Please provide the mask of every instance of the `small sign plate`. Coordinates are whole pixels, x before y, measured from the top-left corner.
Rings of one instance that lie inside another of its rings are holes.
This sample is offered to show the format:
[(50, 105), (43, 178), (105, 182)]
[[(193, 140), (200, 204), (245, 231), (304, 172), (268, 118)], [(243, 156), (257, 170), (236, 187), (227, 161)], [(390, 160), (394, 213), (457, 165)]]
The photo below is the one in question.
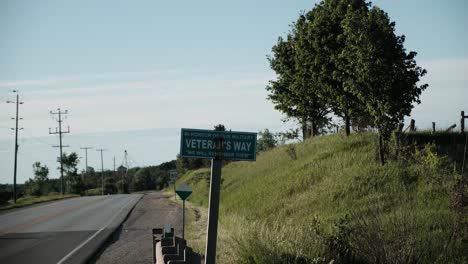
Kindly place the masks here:
[(179, 197), (183, 200), (185, 200), (191, 195), (192, 191), (191, 187), (186, 184), (187, 183), (182, 183), (176, 188), (176, 192)]

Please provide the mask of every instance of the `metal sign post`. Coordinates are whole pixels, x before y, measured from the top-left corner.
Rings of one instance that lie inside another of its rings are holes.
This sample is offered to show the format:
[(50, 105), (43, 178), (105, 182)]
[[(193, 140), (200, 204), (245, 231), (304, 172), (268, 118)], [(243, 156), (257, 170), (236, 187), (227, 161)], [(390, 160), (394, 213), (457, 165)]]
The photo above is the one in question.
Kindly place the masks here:
[(212, 159), (211, 170), (208, 218), (207, 236), (205, 256), (205, 264), (214, 264), (216, 261), (216, 255), (217, 233), (220, 197), (220, 191), (222, 164), (222, 160), (233, 160), (256, 161), (256, 144), (257, 134), (246, 132), (221, 131), (190, 129), (181, 129), (181, 146), (180, 157), (186, 157), (205, 158)]
[(220, 196), (220, 189), (222, 165), (222, 159), (212, 159), (211, 173), (210, 184), (209, 205), (209, 209), (207, 233), (206, 250), (205, 255), (205, 263), (215, 263), (216, 259), (216, 255), (217, 233), (219, 210)]
[(185, 183), (183, 183), (177, 187), (176, 192), (183, 201), (183, 210), (182, 235), (182, 239), (184, 239), (185, 229), (185, 200), (191, 195), (192, 191), (192, 189)]

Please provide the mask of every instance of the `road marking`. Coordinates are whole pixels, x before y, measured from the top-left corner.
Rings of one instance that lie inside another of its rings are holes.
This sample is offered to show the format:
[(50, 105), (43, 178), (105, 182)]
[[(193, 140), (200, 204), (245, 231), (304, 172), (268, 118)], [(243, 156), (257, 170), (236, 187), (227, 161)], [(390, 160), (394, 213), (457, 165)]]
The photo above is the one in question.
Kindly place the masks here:
[(33, 222), (17, 225), (12, 227), (3, 232), (0, 233), (0, 237), (4, 236), (10, 233), (15, 233), (22, 230), (29, 228), (35, 225), (46, 221), (56, 216), (62, 215), (81, 207), (85, 207), (86, 206), (103, 200), (104, 199), (101, 199), (97, 200), (93, 200), (87, 203), (61, 210), (53, 213), (47, 214), (33, 220), (31, 221)]
[(70, 258), (70, 257), (84, 246), (93, 239), (110, 225), (115, 218), (132, 202), (138, 197), (135, 197), (125, 204), (125, 206), (121, 207), (119, 211), (102, 227), (96, 232), (94, 234), (84, 241), (60, 260), (56, 263), (58, 264), (62, 264), (63, 263)]

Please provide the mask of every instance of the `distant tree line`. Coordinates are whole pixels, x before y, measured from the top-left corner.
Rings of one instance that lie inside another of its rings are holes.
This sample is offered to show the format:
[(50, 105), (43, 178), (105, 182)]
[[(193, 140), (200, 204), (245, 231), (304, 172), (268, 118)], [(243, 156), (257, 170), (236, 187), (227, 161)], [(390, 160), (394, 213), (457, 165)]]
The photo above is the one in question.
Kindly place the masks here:
[(414, 103), (420, 103), (419, 97), (423, 90), (427, 88), (427, 84), (417, 85), (420, 79), (427, 72), (417, 65), (415, 60), (416, 52), (407, 52), (404, 47), (405, 36), (396, 36), (395, 25), (384, 11), (363, 0), (323, 0), (310, 11), (300, 15), (285, 38), (281, 37), (272, 49), (272, 54), (269, 58), (270, 65), (277, 75), (276, 79), (270, 81), (266, 89), (269, 93), (269, 99), (275, 104), (275, 108), (287, 115), (285, 120), (294, 119), (300, 123), (304, 139), (320, 134), (320, 129), (330, 124), (330, 114), (343, 118), (345, 134), (350, 135), (352, 125), (359, 127), (374, 126), (379, 133), (380, 162), (384, 165), (384, 140), (388, 139), (392, 130), (396, 128), (411, 111)]
[[(67, 194), (90, 195), (99, 195), (103, 192), (101, 183), (103, 182), (104, 194), (109, 194), (128, 193), (149, 190), (160, 190), (169, 185), (169, 170), (176, 169), (176, 160), (165, 162), (157, 166), (139, 167), (115, 171), (111, 170), (106, 170), (103, 172), (96, 172), (93, 168), (89, 167), (87, 171), (78, 172), (79, 156), (74, 152), (69, 154), (64, 153), (62, 158), (64, 166), (64, 192)], [(32, 167), (33, 177), (29, 179), (23, 184), (18, 185), (18, 196), (39, 196), (60, 193), (61, 183), (60, 179), (49, 179), (49, 168), (39, 162), (35, 162)], [(6, 203), (12, 196), (12, 185), (0, 185), (0, 203)], [(60, 162), (59, 157), (56, 161)]]

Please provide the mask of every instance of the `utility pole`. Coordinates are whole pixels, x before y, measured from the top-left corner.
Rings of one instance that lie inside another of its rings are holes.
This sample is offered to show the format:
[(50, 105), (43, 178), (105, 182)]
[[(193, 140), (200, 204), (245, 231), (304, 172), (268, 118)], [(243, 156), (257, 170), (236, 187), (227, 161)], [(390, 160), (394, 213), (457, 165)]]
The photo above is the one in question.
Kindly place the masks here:
[(57, 112), (50, 111), (50, 114), (54, 115), (58, 115), (58, 120), (57, 120), (59, 124), (58, 130), (56, 126), (55, 132), (51, 132), (51, 130), (49, 127), (49, 134), (59, 134), (59, 146), (52, 146), (55, 147), (59, 147), (60, 149), (60, 163), (61, 183), (61, 195), (65, 194), (64, 193), (63, 178), (63, 150), (62, 152), (63, 147), (68, 147), (70, 146), (66, 145), (68, 146), (63, 146), (62, 143), (62, 134), (66, 134), (71, 132), (69, 126), (67, 131), (62, 131), (62, 124), (63, 120), (62, 119), (62, 115), (64, 115), (68, 114), (68, 110), (66, 110), (62, 112), (60, 108), (59, 109), (58, 107)]
[(116, 176), (115, 173), (115, 155), (114, 158), (114, 173), (112, 177), (114, 177), (114, 180), (117, 180), (117, 177), (114, 176)]
[(102, 195), (104, 195), (104, 191), (103, 178), (104, 171), (103, 164), (103, 151), (106, 151), (106, 149), (98, 149), (95, 151), (100, 151), (101, 153), (101, 183)]
[(129, 167), (128, 166), (128, 154), (126, 149), (124, 152), (124, 166), (126, 170), (124, 175), (122, 175), (122, 188), (124, 194), (125, 192), (125, 183), (127, 176)]
[(88, 173), (88, 157), (87, 153), (88, 149), (92, 149), (92, 147), (82, 147), (84, 148), (79, 148), (85, 150), (85, 172)]
[[(15, 137), (14, 166), (14, 184), (13, 189), (14, 203), (16, 203), (17, 195), (16, 181), (17, 175), (17, 155), (19, 146), (18, 143), (18, 129), (19, 131), (18, 124), (18, 120), (23, 118), (19, 118), (19, 104), (23, 104), (24, 103), (19, 101), (19, 93), (17, 90), (13, 90), (14, 93), (16, 93), (16, 102), (10, 101), (5, 101), (8, 103), (16, 103), (16, 117), (11, 119), (15, 119), (16, 125), (14, 129), (15, 131)], [(20, 130), (22, 129), (24, 128), (20, 128)]]

